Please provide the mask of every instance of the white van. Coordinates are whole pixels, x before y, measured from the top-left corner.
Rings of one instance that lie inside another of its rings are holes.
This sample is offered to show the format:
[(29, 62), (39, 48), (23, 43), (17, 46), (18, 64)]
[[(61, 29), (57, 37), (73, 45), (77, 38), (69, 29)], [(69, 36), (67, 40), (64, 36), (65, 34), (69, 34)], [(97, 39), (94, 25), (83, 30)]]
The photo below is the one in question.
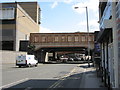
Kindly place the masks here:
[(38, 62), (39, 61), (35, 60), (35, 56), (33, 55), (19, 55), (21, 56), (17, 56), (16, 61), (16, 66), (20, 66), (18, 67), (25, 66), (37, 66)]

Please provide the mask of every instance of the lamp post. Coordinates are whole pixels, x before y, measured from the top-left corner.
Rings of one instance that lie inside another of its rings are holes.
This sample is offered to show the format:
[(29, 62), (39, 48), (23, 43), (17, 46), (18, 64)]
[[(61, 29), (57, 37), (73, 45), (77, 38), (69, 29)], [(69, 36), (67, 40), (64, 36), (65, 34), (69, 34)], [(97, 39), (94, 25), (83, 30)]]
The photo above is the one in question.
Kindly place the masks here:
[[(89, 29), (88, 16), (88, 10), (87, 6), (85, 7), (81, 7), (82, 8), (86, 8), (86, 14), (87, 26), (87, 34), (88, 38), (87, 36), (88, 42), (88, 67), (90, 67), (89, 57), (90, 55), (90, 49), (89, 36)], [(78, 9), (79, 7), (75, 7), (73, 8)]]
[(44, 62), (43, 58), (43, 54), (44, 50), (42, 48), (41, 51), (41, 57), (40, 55), (41, 62)]

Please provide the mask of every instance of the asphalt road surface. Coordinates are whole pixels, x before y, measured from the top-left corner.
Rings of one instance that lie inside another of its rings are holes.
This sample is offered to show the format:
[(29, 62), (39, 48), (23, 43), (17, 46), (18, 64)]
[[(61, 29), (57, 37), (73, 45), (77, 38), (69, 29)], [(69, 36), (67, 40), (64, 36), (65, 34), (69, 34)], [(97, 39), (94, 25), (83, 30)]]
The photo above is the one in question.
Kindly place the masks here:
[(56, 88), (80, 88), (81, 84), (81, 80), (83, 75), (84, 69), (79, 67), (81, 65), (79, 64), (39, 64), (38, 67), (25, 67), (19, 68), (13, 64), (3, 64), (2, 67), (2, 86), (0, 88), (20, 88), (24, 90), (29, 90), (34, 88), (38, 88), (40, 89), (44, 88), (49, 90)]

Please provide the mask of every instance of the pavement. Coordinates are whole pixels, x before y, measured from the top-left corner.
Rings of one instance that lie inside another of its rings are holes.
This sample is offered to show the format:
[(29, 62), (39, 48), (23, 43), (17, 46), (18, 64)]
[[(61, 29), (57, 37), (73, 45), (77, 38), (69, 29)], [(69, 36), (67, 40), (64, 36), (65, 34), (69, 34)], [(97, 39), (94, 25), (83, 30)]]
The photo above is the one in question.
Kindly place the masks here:
[(108, 88), (104, 87), (104, 83), (102, 82), (100, 77), (97, 77), (97, 73), (95, 67), (93, 67), (92, 63), (89, 64), (91, 64), (89, 68), (87, 63), (84, 64), (80, 64), (76, 66), (78, 67), (74, 67), (69, 74), (66, 75), (61, 79), (57, 82), (58, 83), (49, 88), (69, 88), (69, 89), (73, 88), (78, 90), (79, 89), (83, 89), (84, 87), (84, 90), (91, 89), (95, 89), (99, 90), (97, 89), (104, 90), (108, 90), (106, 89)]
[(97, 73), (95, 67), (93, 67), (92, 62), (89, 68), (88, 65), (89, 64), (85, 64), (81, 66), (81, 65), (79, 66), (84, 68), (84, 72), (81, 84), (80, 88), (81, 87), (82, 88), (104, 88), (106, 90), (108, 89), (106, 88), (105, 88), (103, 83), (104, 82), (102, 82), (100, 77), (97, 77)]

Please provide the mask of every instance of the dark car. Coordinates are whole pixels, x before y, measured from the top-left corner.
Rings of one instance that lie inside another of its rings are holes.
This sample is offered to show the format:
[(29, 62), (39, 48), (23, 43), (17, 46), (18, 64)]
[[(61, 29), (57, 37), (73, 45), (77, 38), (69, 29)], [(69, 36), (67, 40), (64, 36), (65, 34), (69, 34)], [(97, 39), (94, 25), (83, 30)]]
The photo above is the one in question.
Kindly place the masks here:
[(75, 56), (74, 61), (81, 61), (81, 58), (76, 57)]

